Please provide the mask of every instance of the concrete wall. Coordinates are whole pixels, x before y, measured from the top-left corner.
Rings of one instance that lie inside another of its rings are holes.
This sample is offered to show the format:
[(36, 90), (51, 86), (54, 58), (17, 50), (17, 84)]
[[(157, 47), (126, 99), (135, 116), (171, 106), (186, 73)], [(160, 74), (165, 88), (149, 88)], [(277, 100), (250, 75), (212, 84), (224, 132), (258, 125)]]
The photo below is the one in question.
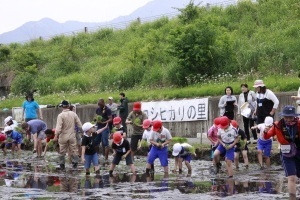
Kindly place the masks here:
[[(177, 136), (191, 138), (196, 138), (198, 133), (205, 133), (208, 129), (213, 123), (213, 119), (219, 115), (218, 103), (220, 98), (220, 96), (216, 97), (210, 97), (209, 100), (209, 115), (208, 113), (209, 119), (206, 121), (178, 122), (164, 123), (164, 126), (170, 130), (173, 136)], [(83, 123), (85, 122), (92, 121), (95, 115), (95, 111), (98, 105), (94, 104), (92, 105), (82, 105), (77, 107), (76, 112)], [(55, 127), (56, 123), (57, 115), (61, 112), (61, 108), (46, 108), (42, 109), (44, 120), (49, 128)], [(289, 97), (298, 93), (296, 92), (289, 92), (287, 93), (277, 93), (276, 95), (280, 101), (279, 110), (276, 112), (275, 119), (278, 119), (278, 114), (281, 110), (283, 106), (288, 105), (296, 105), (294, 101)], [(7, 112), (0, 111), (0, 118), (2, 126), (4, 121), (7, 116), (11, 115), (11, 111)], [(130, 125), (128, 128), (128, 135), (130, 136), (132, 132), (132, 128)], [(132, 110), (132, 102), (129, 105), (129, 110)], [(240, 125), (242, 128), (243, 126), (241, 123)]]

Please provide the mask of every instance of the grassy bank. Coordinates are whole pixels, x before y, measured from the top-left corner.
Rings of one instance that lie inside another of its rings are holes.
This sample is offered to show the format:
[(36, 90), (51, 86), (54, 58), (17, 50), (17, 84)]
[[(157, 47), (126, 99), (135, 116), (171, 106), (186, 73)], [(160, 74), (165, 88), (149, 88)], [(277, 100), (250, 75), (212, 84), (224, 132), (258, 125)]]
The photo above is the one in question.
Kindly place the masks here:
[[(136, 101), (170, 100), (175, 99), (205, 97), (212, 96), (223, 95), (225, 87), (229, 85), (232, 86), (236, 94), (240, 94), (240, 84), (246, 82), (251, 88), (255, 79), (262, 78), (269, 89), (275, 92), (284, 92), (295, 91), (295, 96), (300, 85), (299, 83), (299, 79), (294, 73), (268, 77), (263, 77), (259, 75), (249, 78), (237, 79), (233, 81), (229, 78), (220, 79), (216, 81), (212, 81), (205, 83), (180, 88), (176, 87), (153, 89), (145, 87), (141, 88), (136, 88), (124, 91), (131, 102)], [(88, 104), (96, 104), (98, 99), (102, 98), (106, 99), (111, 96), (118, 100), (120, 91), (111, 91), (87, 93), (77, 91), (78, 92), (60, 93), (42, 96), (38, 94), (34, 95), (37, 102), (42, 105), (47, 105), (49, 104), (56, 105), (64, 99), (67, 99), (73, 103)], [(1, 109), (21, 106), (24, 100), (24, 96), (11, 96), (7, 99), (1, 101), (0, 106)]]

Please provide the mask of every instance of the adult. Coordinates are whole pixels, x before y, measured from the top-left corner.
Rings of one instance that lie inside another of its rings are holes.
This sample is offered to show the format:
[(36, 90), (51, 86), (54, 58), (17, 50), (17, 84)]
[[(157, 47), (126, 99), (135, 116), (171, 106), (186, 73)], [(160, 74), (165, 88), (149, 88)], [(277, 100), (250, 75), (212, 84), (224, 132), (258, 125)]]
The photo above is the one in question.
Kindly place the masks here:
[(125, 98), (125, 93), (121, 92), (120, 95), (120, 105), (118, 106), (119, 112), (119, 116), (120, 116), (122, 120), (122, 124), (125, 130), (126, 133), (127, 131), (127, 126), (126, 121), (128, 114), (128, 100), (126, 96)]
[[(112, 116), (112, 120), (117, 116), (118, 106), (119, 105), (115, 103), (113, 99), (113, 97), (108, 97), (108, 103), (106, 105), (111, 111)], [(112, 130), (113, 123), (111, 123), (113, 122), (109, 123), (109, 129)]]
[[(24, 117), (23, 121), (27, 122), (33, 119), (37, 119), (38, 118), (37, 111), (38, 109), (39, 113), (39, 116), (42, 121), (43, 119), (43, 117), (42, 112), (40, 108), (38, 103), (35, 101), (34, 100), (33, 95), (34, 94), (30, 93), (25, 96), (25, 100), (26, 99), (23, 103), (22, 108), (23, 108), (22, 115)], [(25, 112), (25, 117), (24, 115)]]
[[(96, 110), (96, 114), (99, 116), (101, 116), (99, 121), (98, 119), (97, 122), (97, 130), (98, 130), (105, 127), (107, 123), (111, 123), (112, 121), (112, 116), (111, 111), (105, 104), (105, 103), (104, 99), (100, 98), (98, 101), (98, 106), (99, 106)], [(109, 129), (105, 129), (102, 133), (97, 135), (95, 141), (95, 145), (98, 153), (99, 151), (99, 146), (101, 141), (102, 141), (103, 153), (106, 161), (108, 160), (109, 148), (109, 133), (110, 133)]]
[[(254, 113), (257, 117), (257, 119), (256, 123), (259, 124), (264, 123), (264, 121), (267, 116), (272, 116), (270, 117), (274, 118), (275, 112), (278, 107), (279, 103), (279, 101), (275, 94), (270, 90), (266, 88), (266, 87), (263, 81), (261, 80), (256, 80), (253, 87), (256, 89), (257, 105), (256, 109), (254, 112)], [(256, 143), (255, 139), (254, 142), (255, 143)]]
[(218, 106), (220, 110), (220, 116), (226, 116), (231, 120), (235, 119), (234, 118), (234, 110), (236, 105), (237, 107), (237, 100), (235, 96), (233, 94), (233, 90), (231, 86), (227, 86), (225, 89), (225, 95), (224, 95), (220, 98)]
[(134, 155), (137, 149), (139, 140), (142, 140), (142, 135), (144, 131), (143, 126), (143, 124), (142, 126), (144, 120), (147, 119), (147, 115), (143, 112), (141, 110), (141, 103), (139, 102), (134, 102), (133, 109), (129, 114), (126, 121), (127, 124), (132, 124), (133, 126), (133, 133), (131, 136), (131, 153), (133, 161), (134, 159)]
[[(249, 128), (253, 127), (256, 119), (253, 116), (253, 114), (257, 105), (256, 100), (256, 96), (255, 92), (248, 89), (248, 85), (245, 83), (244, 83), (240, 85), (242, 93), (239, 95), (238, 102), (238, 114), (242, 119), (244, 126), (244, 130), (247, 138), (247, 142), (249, 145), (250, 141), (250, 133)], [(251, 130), (253, 138), (256, 142), (257, 138), (257, 135), (256, 130)], [(248, 112), (244, 113), (242, 113), (242, 110), (247, 108)]]
[(37, 119), (34, 119), (27, 122), (24, 122), (21, 126), (24, 131), (26, 131), (27, 135), (32, 135), (34, 140), (34, 148), (33, 153), (37, 153), (37, 155), (39, 158), (42, 154), (42, 141), (46, 138), (45, 131), (47, 128), (47, 126), (45, 122), (41, 120)]
[(281, 148), (280, 153), (281, 155), (282, 165), (284, 169), (286, 177), (288, 177), (288, 190), (290, 195), (290, 199), (296, 199), (296, 187), (297, 177), (300, 178), (300, 121), (297, 114), (294, 106), (287, 105), (283, 109), (279, 114), (282, 118), (278, 121), (276, 121), (272, 127), (266, 127), (264, 131), (264, 139), (268, 139), (276, 135)]
[(53, 141), (57, 141), (58, 140), (60, 150), (59, 154), (59, 162), (60, 168), (61, 170), (65, 169), (65, 156), (68, 151), (71, 155), (72, 165), (73, 168), (77, 168), (78, 162), (78, 153), (75, 126), (76, 126), (80, 129), (82, 129), (82, 124), (77, 114), (69, 109), (70, 105), (68, 101), (64, 100), (63, 100), (61, 104), (63, 109), (61, 113), (58, 115), (56, 125), (56, 129), (55, 136), (53, 140)]

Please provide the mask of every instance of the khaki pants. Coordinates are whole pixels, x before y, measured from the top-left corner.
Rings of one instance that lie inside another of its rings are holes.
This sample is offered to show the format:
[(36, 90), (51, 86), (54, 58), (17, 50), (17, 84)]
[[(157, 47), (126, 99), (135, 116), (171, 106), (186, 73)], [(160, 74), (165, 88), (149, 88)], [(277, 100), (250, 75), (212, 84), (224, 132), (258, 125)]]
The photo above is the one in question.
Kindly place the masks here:
[(60, 135), (58, 141), (60, 150), (59, 153), (60, 154), (59, 159), (59, 164), (65, 164), (65, 156), (67, 152), (71, 154), (70, 156), (71, 156), (72, 163), (78, 163), (78, 151), (76, 137), (76, 133), (67, 134), (63, 133), (61, 134)]

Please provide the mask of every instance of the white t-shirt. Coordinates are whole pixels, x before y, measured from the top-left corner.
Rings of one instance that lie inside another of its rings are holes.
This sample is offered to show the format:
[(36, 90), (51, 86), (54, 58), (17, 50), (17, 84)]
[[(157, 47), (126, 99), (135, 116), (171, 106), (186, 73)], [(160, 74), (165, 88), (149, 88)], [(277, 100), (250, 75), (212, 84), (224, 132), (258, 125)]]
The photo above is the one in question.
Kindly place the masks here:
[(228, 144), (234, 142), (235, 138), (239, 136), (238, 135), (237, 129), (236, 129), (231, 125), (225, 130), (220, 128), (219, 130), (218, 128), (218, 132), (217, 135), (221, 137), (221, 139), (223, 142)]
[(258, 124), (257, 126), (260, 132), (259, 135), (259, 139), (264, 141), (271, 140), (272, 140), (272, 138), (266, 139), (268, 140), (264, 139), (264, 131), (265, 127), (266, 127), (264, 123), (260, 123), (262, 124)]
[(144, 130), (142, 137), (143, 140), (147, 140), (147, 143), (150, 144), (150, 139), (152, 132), (152, 130), (148, 131), (149, 130)]
[(160, 142), (163, 143), (167, 140), (173, 139), (172, 138), (172, 137), (168, 129), (167, 129), (163, 127), (162, 126), (162, 130), (161, 133), (155, 132), (153, 131), (150, 137), (150, 140), (152, 140), (158, 143)]

